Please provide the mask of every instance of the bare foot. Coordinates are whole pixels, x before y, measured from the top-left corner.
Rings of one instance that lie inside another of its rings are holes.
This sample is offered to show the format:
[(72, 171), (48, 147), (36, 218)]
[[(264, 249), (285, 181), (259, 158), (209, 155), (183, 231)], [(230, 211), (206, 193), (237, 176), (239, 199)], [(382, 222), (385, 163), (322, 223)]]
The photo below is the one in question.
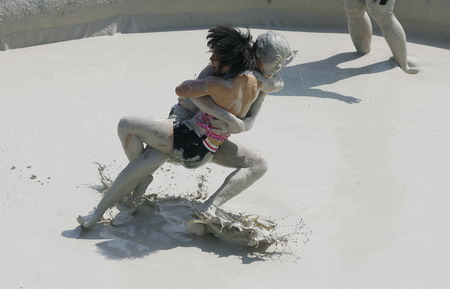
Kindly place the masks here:
[(414, 61), (408, 58), (407, 62), (408, 66), (407, 64), (407, 69), (405, 71), (410, 74), (415, 74), (419, 72), (420, 70), (417, 66)]
[(89, 229), (99, 221), (101, 220), (102, 216), (100, 216), (94, 212), (88, 215), (84, 216), (79, 215), (77, 219), (78, 223), (84, 228)]
[(411, 74), (417, 74), (420, 70), (418, 68), (412, 67), (408, 65), (405, 67), (401, 67), (406, 73)]
[(193, 215), (196, 219), (190, 220), (185, 223), (185, 226), (188, 231), (196, 235), (201, 236), (207, 234), (208, 232), (206, 225), (200, 220), (203, 218), (210, 218), (216, 214), (217, 206), (213, 205), (206, 202), (202, 204), (195, 208), (195, 211)]
[(404, 65), (400, 65), (392, 56), (391, 61), (392, 61), (396, 63), (403, 71), (409, 74), (416, 74), (421, 70), (415, 66), (417, 65), (412, 61), (412, 60), (408, 58), (407, 63)]

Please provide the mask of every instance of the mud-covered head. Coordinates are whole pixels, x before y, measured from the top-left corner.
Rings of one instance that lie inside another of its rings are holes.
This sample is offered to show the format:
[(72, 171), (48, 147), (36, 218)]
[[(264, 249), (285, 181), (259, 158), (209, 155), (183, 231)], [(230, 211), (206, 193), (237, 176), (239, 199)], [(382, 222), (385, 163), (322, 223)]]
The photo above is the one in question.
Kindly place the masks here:
[(255, 60), (252, 48), (252, 37), (248, 28), (245, 34), (238, 29), (230, 26), (218, 26), (208, 30), (207, 40), (208, 40), (207, 44), (213, 54), (211, 60), (214, 66), (214, 59), (217, 63), (219, 67), (214, 67), (216, 71), (223, 73), (224, 67), (227, 75), (236, 75), (246, 70), (254, 69), (253, 68), (255, 64)]
[(283, 68), (286, 63), (286, 60), (291, 57), (292, 53), (288, 42), (284, 36), (277, 32), (269, 31), (258, 36), (253, 46), (255, 57), (256, 55), (256, 66), (266, 78), (271, 78)]

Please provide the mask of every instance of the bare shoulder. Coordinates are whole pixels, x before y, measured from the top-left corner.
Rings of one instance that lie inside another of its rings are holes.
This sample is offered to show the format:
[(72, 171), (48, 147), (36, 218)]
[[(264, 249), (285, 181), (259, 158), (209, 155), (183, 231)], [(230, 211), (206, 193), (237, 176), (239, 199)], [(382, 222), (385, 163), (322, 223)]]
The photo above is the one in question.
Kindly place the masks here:
[(260, 71), (254, 70), (253, 73), (257, 79), (259, 84), (259, 86), (263, 92), (268, 93), (274, 93), (279, 91), (283, 89), (284, 87), (284, 83), (279, 73), (276, 73), (272, 78), (268, 79), (264, 76), (262, 74)]
[(259, 87), (262, 86), (262, 82), (251, 72), (247, 73), (243, 73), (236, 76), (235, 78), (239, 83), (244, 84), (251, 87), (255, 86)]

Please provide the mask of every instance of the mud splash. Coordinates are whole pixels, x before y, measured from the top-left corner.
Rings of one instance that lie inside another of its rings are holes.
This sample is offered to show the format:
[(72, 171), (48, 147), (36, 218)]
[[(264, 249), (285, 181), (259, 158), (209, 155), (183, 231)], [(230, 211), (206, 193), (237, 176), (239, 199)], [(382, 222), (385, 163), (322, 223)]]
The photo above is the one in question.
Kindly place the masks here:
[[(203, 235), (210, 234), (221, 240), (239, 245), (265, 250), (272, 246), (272, 251), (281, 254), (287, 254), (291, 251), (290, 246), (309, 243), (312, 232), (299, 215), (300, 211), (284, 217), (277, 221), (254, 214), (235, 213), (226, 211), (220, 208), (216, 210), (215, 215), (211, 215), (200, 212), (196, 209), (207, 197), (207, 186), (210, 170), (206, 174), (202, 174), (197, 177), (197, 190), (176, 196), (166, 193), (157, 194), (147, 192), (135, 208), (136, 213), (151, 210), (165, 221), (164, 232), (173, 239), (185, 242), (190, 241), (186, 237), (193, 233)], [(108, 190), (112, 183), (112, 179), (108, 174), (108, 166), (96, 162), (101, 185), (96, 187), (98, 191), (104, 193)], [(107, 211), (108, 218), (104, 218), (101, 223), (108, 226), (113, 226), (115, 215), (121, 203)], [(188, 224), (203, 225), (201, 234), (193, 231)], [(169, 174), (170, 170), (161, 170)]]

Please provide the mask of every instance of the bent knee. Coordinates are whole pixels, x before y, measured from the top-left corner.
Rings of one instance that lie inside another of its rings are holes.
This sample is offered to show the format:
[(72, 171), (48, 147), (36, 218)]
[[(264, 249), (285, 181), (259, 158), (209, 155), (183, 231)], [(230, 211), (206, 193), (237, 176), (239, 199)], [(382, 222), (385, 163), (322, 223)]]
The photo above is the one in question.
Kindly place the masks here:
[(130, 117), (126, 116), (127, 117), (122, 117), (119, 121), (118, 125), (117, 126), (117, 131), (120, 138), (121, 136), (121, 138), (129, 134), (129, 128), (131, 127), (131, 123), (132, 121)]
[(257, 174), (262, 176), (263, 175), (267, 172), (268, 168), (268, 164), (266, 160), (261, 156), (257, 158), (256, 158), (253, 163), (252, 166), (252, 171)]
[(126, 117), (122, 117), (119, 121), (118, 126), (118, 130), (121, 130), (128, 126), (129, 126), (129, 117), (125, 116)]

